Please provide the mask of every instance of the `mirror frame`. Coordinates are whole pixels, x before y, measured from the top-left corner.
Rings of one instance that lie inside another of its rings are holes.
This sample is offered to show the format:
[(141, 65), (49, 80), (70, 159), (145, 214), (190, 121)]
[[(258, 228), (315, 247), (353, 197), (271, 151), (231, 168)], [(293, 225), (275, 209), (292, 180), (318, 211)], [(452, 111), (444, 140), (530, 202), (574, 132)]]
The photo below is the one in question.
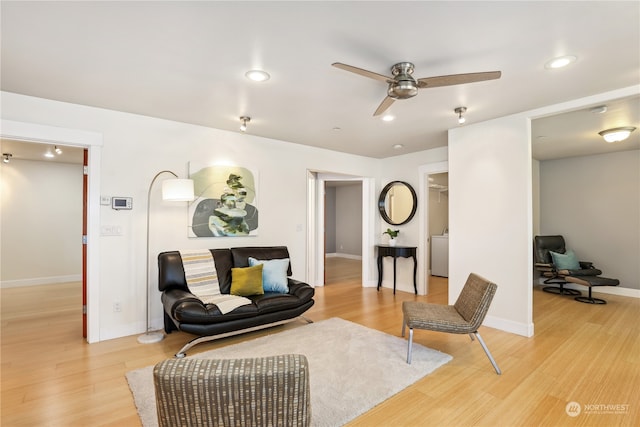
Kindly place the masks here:
[[(408, 223), (414, 216), (416, 212), (417, 208), (417, 196), (415, 191), (411, 185), (406, 182), (402, 181), (391, 181), (384, 187), (380, 194), (378, 201), (378, 207), (380, 214), (384, 220), (386, 222), (391, 225), (402, 225)], [(385, 208), (385, 202), (387, 194), (392, 187), (398, 184), (406, 186), (410, 191), (413, 200), (413, 204), (411, 212), (405, 220), (401, 222), (394, 222), (388, 215)]]

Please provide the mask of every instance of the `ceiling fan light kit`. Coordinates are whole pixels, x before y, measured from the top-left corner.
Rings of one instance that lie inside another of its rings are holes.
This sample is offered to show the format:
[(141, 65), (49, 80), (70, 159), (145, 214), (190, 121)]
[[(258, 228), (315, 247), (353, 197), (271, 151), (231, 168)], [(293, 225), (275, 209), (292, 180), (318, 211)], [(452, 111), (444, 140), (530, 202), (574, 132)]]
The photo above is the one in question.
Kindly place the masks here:
[(374, 113), (375, 117), (385, 112), (396, 100), (408, 99), (417, 95), (419, 89), (438, 87), (462, 84), (498, 79), (501, 77), (501, 72), (497, 71), (474, 73), (459, 74), (422, 78), (416, 80), (412, 75), (415, 67), (411, 62), (402, 62), (395, 64), (391, 67), (391, 73), (393, 77), (383, 75), (346, 64), (336, 62), (331, 66), (376, 80), (384, 82), (388, 84), (387, 95), (383, 100)]
[(627, 139), (630, 135), (636, 128), (634, 127), (629, 126), (625, 127), (619, 127), (605, 130), (598, 132), (604, 139), (607, 143), (619, 142)]

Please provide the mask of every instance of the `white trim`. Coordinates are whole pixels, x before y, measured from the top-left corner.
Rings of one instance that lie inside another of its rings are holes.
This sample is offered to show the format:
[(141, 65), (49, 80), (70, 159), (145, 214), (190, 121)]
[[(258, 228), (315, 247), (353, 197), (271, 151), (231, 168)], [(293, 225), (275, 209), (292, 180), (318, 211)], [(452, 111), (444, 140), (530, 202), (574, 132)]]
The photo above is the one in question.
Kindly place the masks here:
[(1, 119), (0, 136), (4, 138), (39, 143), (69, 145), (87, 148), (89, 152), (88, 180), (87, 245), (87, 341), (91, 343), (100, 341), (100, 252), (100, 182), (101, 148), (103, 144), (103, 135), (95, 132)]
[(418, 295), (424, 295), (428, 294), (429, 286), (429, 281), (428, 260), (430, 256), (430, 247), (427, 236), (431, 234), (428, 229), (429, 209), (429, 187), (424, 183), (428, 182), (428, 175), (439, 173), (448, 173), (448, 161), (442, 161), (419, 166), (418, 172), (418, 183), (419, 200), (422, 199), (423, 209), (418, 213), (419, 223), (419, 232), (418, 253), (426, 254), (420, 257), (417, 280), (418, 282)]
[(491, 315), (487, 315), (482, 325), (484, 326), (493, 328), (508, 332), (527, 337), (532, 337), (534, 334), (534, 324), (532, 323), (528, 324), (516, 322), (510, 320), (492, 316)]
[(12, 288), (34, 286), (65, 283), (72, 282), (77, 282), (82, 280), (81, 274), (75, 274), (73, 275), (56, 276), (22, 279), (8, 280), (0, 281), (0, 288), (4, 289), (8, 288)]
[(363, 287), (376, 287), (377, 281), (372, 278), (373, 255), (374, 245), (370, 231), (375, 226), (372, 206), (374, 206), (375, 195), (374, 179), (331, 172), (324, 172), (307, 170), (307, 219), (308, 223), (307, 238), (307, 282), (312, 286), (320, 287), (324, 286), (324, 208), (324, 190), (326, 181), (348, 181), (361, 182), (362, 186), (362, 280)]
[(361, 255), (357, 255), (341, 253), (326, 253), (325, 256), (329, 258), (337, 257), (342, 258), (344, 258), (356, 260), (362, 260), (362, 256)]
[[(596, 286), (592, 288), (592, 293), (599, 293), (613, 295), (636, 298), (640, 298), (640, 289), (636, 289), (617, 286)], [(565, 288), (578, 290), (588, 295), (588, 288), (589, 287), (573, 283), (568, 283), (564, 285)], [(546, 287), (547, 286), (553, 286), (553, 284), (544, 284), (543, 279), (539, 279), (539, 283), (536, 284), (536, 286)]]

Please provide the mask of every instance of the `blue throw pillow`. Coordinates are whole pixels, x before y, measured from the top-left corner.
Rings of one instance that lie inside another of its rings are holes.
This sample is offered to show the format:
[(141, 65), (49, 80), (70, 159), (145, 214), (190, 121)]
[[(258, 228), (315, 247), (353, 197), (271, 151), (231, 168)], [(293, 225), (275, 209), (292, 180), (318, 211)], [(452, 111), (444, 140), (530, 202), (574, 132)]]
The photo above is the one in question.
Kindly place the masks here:
[(263, 265), (262, 276), (262, 280), (263, 288), (265, 292), (285, 293), (289, 292), (287, 276), (287, 272), (289, 265), (290, 258), (266, 260), (260, 260), (250, 257), (248, 259), (250, 267), (261, 264)]
[(580, 270), (581, 267), (577, 258), (573, 251), (568, 249), (564, 254), (550, 251), (552, 257), (553, 263), (557, 269), (562, 270)]

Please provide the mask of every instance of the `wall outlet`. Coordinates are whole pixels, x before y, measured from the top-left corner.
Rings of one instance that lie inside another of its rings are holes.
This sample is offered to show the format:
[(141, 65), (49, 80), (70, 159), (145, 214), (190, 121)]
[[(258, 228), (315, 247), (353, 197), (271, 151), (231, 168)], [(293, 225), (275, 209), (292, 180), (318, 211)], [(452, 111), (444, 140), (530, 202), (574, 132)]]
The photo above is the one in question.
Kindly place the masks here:
[(122, 307), (120, 302), (117, 301), (113, 303), (113, 311), (116, 312), (120, 312), (122, 311)]

